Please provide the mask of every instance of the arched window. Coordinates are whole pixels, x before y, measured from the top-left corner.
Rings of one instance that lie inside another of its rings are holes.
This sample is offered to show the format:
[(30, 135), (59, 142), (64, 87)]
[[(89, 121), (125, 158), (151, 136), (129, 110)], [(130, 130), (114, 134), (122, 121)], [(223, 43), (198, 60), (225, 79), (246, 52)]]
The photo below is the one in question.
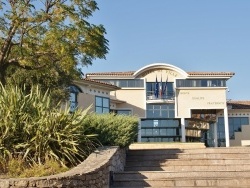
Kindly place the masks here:
[(72, 112), (76, 110), (74, 109), (76, 109), (78, 105), (78, 101), (77, 99), (78, 93), (82, 92), (80, 88), (74, 85), (72, 85), (69, 87), (70, 93), (69, 99), (70, 105), (70, 111)]

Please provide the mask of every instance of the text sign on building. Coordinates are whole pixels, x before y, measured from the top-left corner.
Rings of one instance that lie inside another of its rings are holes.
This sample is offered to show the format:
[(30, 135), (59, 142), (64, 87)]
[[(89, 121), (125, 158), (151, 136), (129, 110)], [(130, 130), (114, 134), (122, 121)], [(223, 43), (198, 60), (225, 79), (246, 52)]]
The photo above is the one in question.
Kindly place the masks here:
[(176, 118), (190, 118), (191, 116), (191, 110), (194, 109), (224, 109), (226, 106), (226, 91), (223, 87), (223, 89), (205, 89), (201, 88), (203, 89), (177, 89), (176, 92)]
[(184, 76), (182, 76), (177, 72), (172, 70), (164, 69), (166, 70), (160, 69), (158, 70), (156, 69), (148, 71), (147, 71), (143, 74), (140, 76), (146, 78), (147, 82), (155, 82), (157, 77), (159, 83), (160, 82), (174, 82), (174, 81), (178, 76), (178, 78), (182, 78)]

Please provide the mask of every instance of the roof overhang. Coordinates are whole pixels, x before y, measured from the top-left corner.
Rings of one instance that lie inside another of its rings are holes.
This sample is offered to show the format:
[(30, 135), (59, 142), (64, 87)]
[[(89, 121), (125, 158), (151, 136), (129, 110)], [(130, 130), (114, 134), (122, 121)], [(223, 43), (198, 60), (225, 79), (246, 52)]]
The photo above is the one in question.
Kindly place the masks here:
[(101, 88), (106, 90), (111, 91), (119, 90), (121, 88), (114, 85), (99, 81), (88, 79), (83, 79), (81, 80), (77, 80), (73, 81), (73, 84), (81, 86), (94, 87)]
[(235, 73), (231, 72), (187, 72), (188, 74), (188, 78), (197, 79), (202, 79), (206, 78), (215, 79), (221, 78), (219, 79), (229, 79), (235, 75)]

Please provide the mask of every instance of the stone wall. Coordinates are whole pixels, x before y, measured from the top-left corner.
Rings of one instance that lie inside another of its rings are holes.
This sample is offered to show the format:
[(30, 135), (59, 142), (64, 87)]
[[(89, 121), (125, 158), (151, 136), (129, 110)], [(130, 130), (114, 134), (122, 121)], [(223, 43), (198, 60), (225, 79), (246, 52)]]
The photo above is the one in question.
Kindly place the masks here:
[(66, 172), (59, 174), (50, 176), (42, 177), (22, 178), (18, 179), (14, 178), (8, 179), (0, 179), (0, 188), (51, 188), (107, 188), (110, 186), (113, 172), (123, 171), (125, 163), (126, 157), (126, 153), (125, 149), (121, 149), (118, 147), (101, 147), (90, 155), (86, 160), (76, 167)]

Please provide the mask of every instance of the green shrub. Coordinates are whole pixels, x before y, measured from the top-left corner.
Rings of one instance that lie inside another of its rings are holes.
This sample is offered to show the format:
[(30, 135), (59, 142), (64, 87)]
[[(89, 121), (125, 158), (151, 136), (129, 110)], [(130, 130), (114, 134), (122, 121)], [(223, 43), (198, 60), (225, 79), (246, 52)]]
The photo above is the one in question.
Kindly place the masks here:
[(102, 144), (103, 145), (116, 145), (121, 147), (125, 147), (130, 145), (136, 138), (138, 130), (138, 118), (133, 116), (120, 115), (110, 114), (89, 114), (91, 115), (87, 115), (83, 122), (84, 122), (84, 127), (88, 127), (87, 133), (97, 134), (98, 135), (98, 139)]
[(32, 163), (43, 164), (46, 159), (52, 159), (57, 161), (64, 165), (76, 165), (86, 157), (95, 147), (96, 143), (94, 135), (85, 135), (85, 127), (82, 125), (87, 112), (78, 110), (71, 114), (68, 107), (64, 110), (60, 109), (61, 104), (54, 105), (52, 102), (48, 91), (44, 93), (37, 87), (33, 87), (28, 90), (25, 87), (21, 89), (17, 87), (11, 87), (5, 88), (0, 84), (0, 155), (7, 160), (13, 158), (13, 156), (22, 156), (22, 160), (32, 161)]

